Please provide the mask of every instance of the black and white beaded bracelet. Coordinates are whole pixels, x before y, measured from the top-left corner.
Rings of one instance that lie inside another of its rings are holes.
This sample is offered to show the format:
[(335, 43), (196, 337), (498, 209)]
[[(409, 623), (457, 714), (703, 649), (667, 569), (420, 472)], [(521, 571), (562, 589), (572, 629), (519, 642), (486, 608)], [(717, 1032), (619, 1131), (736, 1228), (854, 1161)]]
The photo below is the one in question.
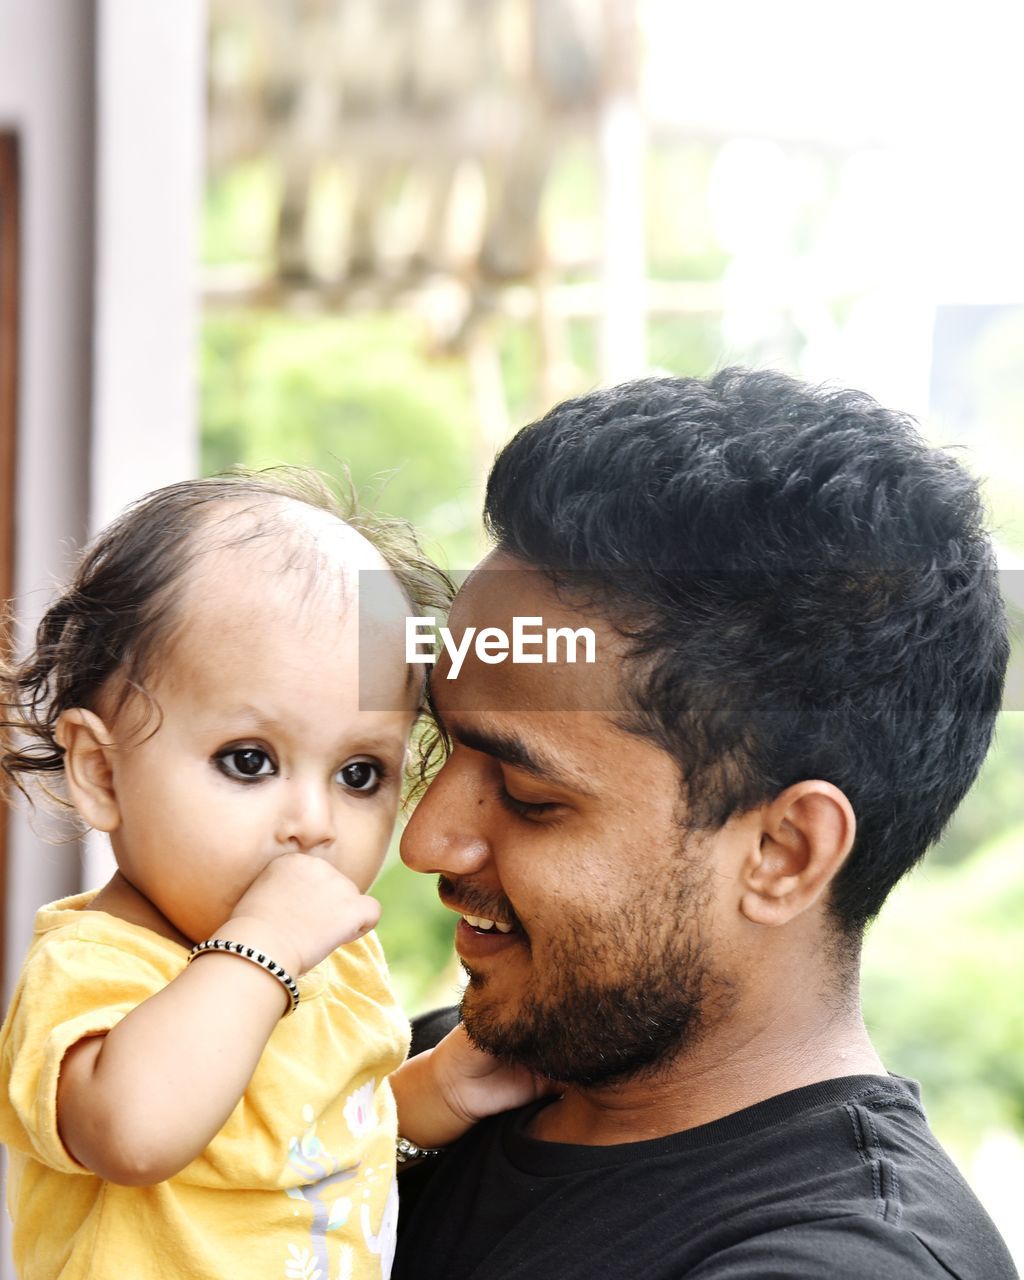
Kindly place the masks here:
[(191, 963), (197, 957), (209, 952), (224, 952), (237, 955), (258, 965), (269, 973), (283, 985), (290, 997), (290, 1008), (286, 1011), (286, 1015), (294, 1012), (298, 1007), (300, 1000), (299, 990), (296, 982), (285, 969), (257, 949), (244, 944), (217, 938), (211, 938), (196, 944), (189, 953), (187, 963)]

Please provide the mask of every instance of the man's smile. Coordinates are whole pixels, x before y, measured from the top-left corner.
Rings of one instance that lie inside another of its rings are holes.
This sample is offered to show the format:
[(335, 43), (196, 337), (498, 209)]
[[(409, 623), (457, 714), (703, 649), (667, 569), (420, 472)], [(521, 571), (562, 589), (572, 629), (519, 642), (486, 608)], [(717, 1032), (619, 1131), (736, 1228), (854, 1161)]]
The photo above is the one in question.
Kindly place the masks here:
[(460, 915), (470, 927), (486, 932), (496, 930), (501, 933), (522, 932), (522, 928), (515, 913), (507, 899), (497, 895), (485, 893), (467, 883), (459, 883), (443, 875), (438, 879), (438, 895), (444, 906)]
[(473, 928), (483, 932), (495, 930), (503, 934), (511, 933), (515, 927), (513, 924), (464, 914), (462, 918), (464, 922)]
[(509, 903), (491, 894), (485, 894), (468, 884), (458, 883), (442, 875), (439, 879), (438, 891), (441, 902), (461, 917), (456, 929), (455, 942), (456, 951), (463, 961), (482, 959), (520, 943), (528, 943), (528, 938)]

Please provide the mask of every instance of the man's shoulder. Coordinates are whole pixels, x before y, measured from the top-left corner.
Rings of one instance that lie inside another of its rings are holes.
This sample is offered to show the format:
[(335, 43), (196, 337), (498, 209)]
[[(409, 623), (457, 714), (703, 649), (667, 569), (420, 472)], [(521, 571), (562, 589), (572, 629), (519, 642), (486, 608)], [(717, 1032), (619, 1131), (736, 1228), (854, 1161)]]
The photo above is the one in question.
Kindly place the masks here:
[(906, 1280), (1014, 1280), (1016, 1273), (994, 1226), (929, 1130), (914, 1085), (896, 1078), (852, 1077), (794, 1091), (696, 1129), (618, 1148), (569, 1147), (532, 1141), (524, 1135), (523, 1112), (482, 1125), (446, 1158), (407, 1219), (407, 1248), (457, 1250), (466, 1260), (465, 1277), (487, 1274), (493, 1279), (643, 1275), (651, 1280), (783, 1280), (861, 1280), (865, 1276)]
[(994, 1231), (982, 1235), (970, 1261), (951, 1256), (940, 1241), (923, 1239), (903, 1225), (855, 1213), (805, 1219), (749, 1235), (728, 1248), (710, 1255), (703, 1263), (678, 1273), (687, 1280), (865, 1280), (1012, 1280), (1017, 1280), (1017, 1273)]
[(916, 1082), (894, 1077), (847, 1077), (792, 1091), (726, 1120), (748, 1122), (752, 1129), (740, 1143), (726, 1127), (696, 1161), (679, 1160), (680, 1189), (695, 1176), (708, 1189), (699, 1195), (706, 1214), (712, 1218), (714, 1198), (728, 1211), (709, 1233), (710, 1254), (700, 1266), (680, 1273), (698, 1280), (859, 1280), (864, 1277), (899, 1280), (1016, 1280), (1017, 1273), (997, 1229), (927, 1123)]

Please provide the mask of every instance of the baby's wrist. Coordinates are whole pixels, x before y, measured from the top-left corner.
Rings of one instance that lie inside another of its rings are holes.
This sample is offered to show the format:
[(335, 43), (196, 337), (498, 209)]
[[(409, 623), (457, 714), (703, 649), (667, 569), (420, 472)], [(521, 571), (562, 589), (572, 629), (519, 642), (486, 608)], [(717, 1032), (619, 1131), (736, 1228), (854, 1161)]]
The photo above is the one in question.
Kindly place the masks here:
[(216, 955), (239, 958), (250, 962), (269, 974), (279, 983), (286, 993), (288, 1001), (288, 1012), (293, 1012), (299, 1007), (300, 993), (296, 980), (285, 969), (259, 948), (259, 944), (248, 945), (244, 943), (217, 938), (211, 938), (196, 944), (189, 953), (187, 964), (203, 956)]
[(304, 964), (303, 958), (286, 930), (258, 917), (239, 915), (231, 918), (218, 927), (211, 936), (257, 949), (283, 969), (294, 978), (298, 978), (309, 966)]
[(433, 1047), (406, 1061), (390, 1078), (398, 1109), (398, 1125), (400, 1134), (420, 1147), (435, 1148), (446, 1146), (464, 1133), (472, 1124), (457, 1107), (453, 1107), (443, 1072), (438, 1070), (437, 1048)]

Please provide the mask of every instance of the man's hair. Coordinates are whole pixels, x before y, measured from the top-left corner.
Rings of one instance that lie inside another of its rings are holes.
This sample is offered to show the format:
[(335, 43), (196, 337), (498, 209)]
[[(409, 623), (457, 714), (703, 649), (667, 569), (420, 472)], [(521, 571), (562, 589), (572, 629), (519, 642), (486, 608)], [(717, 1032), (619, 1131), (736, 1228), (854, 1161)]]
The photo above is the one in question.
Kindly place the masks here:
[[(204, 549), (261, 541), (276, 552), (284, 569), (300, 562), (314, 577), (318, 566), (286, 517), (288, 504), (298, 504), (327, 513), (357, 530), (378, 549), (416, 613), (448, 606), (453, 591), (449, 579), (423, 553), (410, 525), (359, 508), (353, 493), (337, 489), (319, 473), (296, 467), (277, 467), (259, 471), (236, 470), (212, 477), (182, 481), (152, 492), (130, 505), (87, 546), (72, 580), (47, 610), (37, 629), (35, 648), (21, 663), (0, 663), (0, 775), (25, 792), (24, 779), (32, 775), (53, 776), (62, 773), (64, 752), (55, 738), (60, 713), (74, 706), (91, 707), (99, 691), (116, 672), (120, 678), (113, 708), (116, 715), (135, 694), (155, 708), (146, 686), (155, 662), (180, 624), (179, 607), (190, 568)], [(211, 518), (223, 509), (234, 514), (211, 539)]]
[(826, 779), (846, 793), (857, 815), (856, 845), (832, 886), (830, 910), (841, 931), (854, 936), (876, 914), (893, 886), (935, 840), (974, 780), (990, 743), (1008, 658), (1007, 627), (977, 485), (957, 461), (925, 443), (912, 420), (855, 391), (811, 387), (781, 373), (731, 368), (706, 380), (663, 378), (632, 382), (569, 400), (518, 433), (499, 455), (488, 481), (484, 519), (499, 548), (546, 571), (559, 589), (592, 607), (630, 639), (623, 726), (658, 743), (680, 766), (689, 828), (713, 830), (804, 778)]

